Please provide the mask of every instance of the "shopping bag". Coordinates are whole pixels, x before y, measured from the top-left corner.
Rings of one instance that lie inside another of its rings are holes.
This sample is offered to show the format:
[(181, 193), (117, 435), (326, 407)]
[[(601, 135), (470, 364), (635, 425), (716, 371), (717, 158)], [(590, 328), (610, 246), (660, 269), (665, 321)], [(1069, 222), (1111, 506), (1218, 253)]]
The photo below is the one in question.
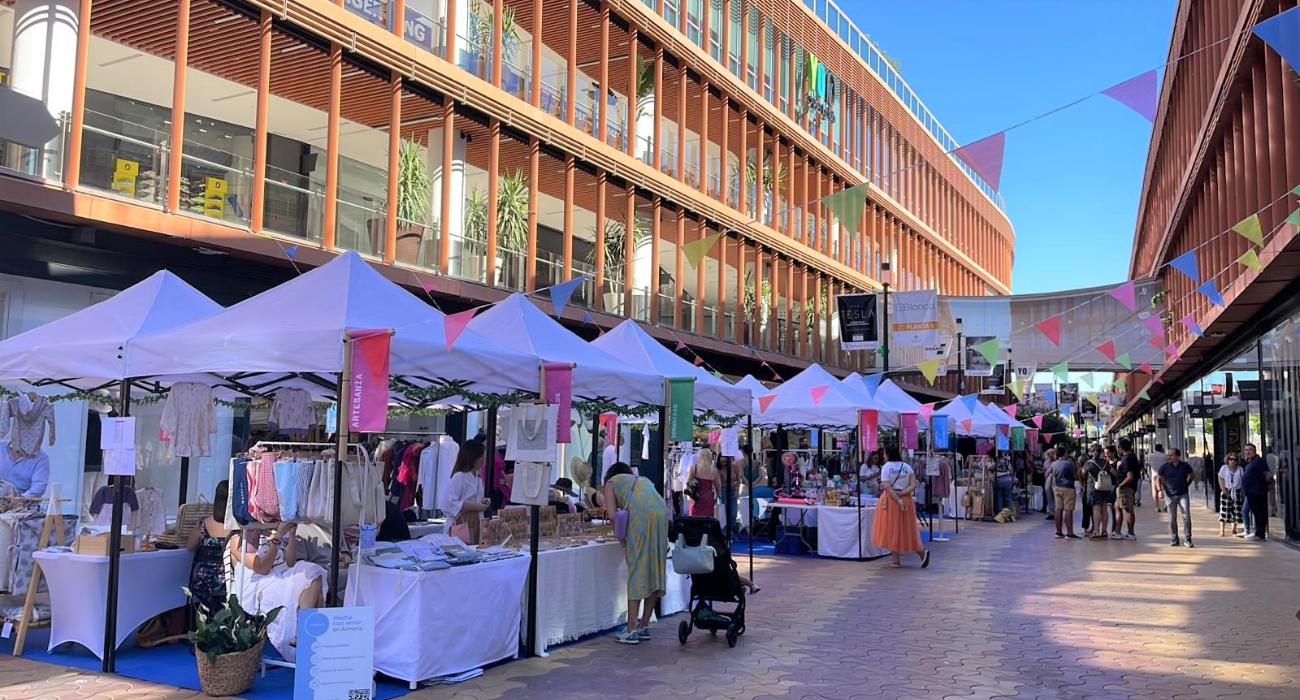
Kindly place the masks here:
[(549, 504), (549, 486), (550, 464), (539, 462), (517, 462), (515, 466), (514, 480), (512, 484), (510, 502), (518, 504), (545, 506)]
[(684, 534), (679, 533), (672, 554), (673, 569), (677, 574), (688, 575), (707, 574), (713, 572), (716, 550), (708, 545), (708, 535), (704, 534), (701, 539), (700, 545), (692, 547), (686, 544)]
[(553, 404), (520, 404), (511, 408), (509, 420), (509, 428), (506, 440), (506, 460), (518, 462), (553, 462), (556, 454), (556, 425), (558, 418), (558, 407)]

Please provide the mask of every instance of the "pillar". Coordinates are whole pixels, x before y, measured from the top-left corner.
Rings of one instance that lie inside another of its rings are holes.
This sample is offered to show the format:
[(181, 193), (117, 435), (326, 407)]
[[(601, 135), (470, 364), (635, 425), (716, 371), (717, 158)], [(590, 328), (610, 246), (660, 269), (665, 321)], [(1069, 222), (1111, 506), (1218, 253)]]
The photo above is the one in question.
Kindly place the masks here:
[[(71, 120), (69, 138), (66, 148), (68, 159), (64, 176), (68, 187), (75, 188), (79, 179), (85, 85), (90, 33), (91, 0), (16, 0), (13, 9), (14, 26), (10, 86), (14, 91), (43, 102), (51, 117), (57, 120), (69, 113)], [(62, 155), (47, 144), (47, 150), (40, 155), (39, 162), (24, 163), (23, 171), (55, 180), (63, 168)]]
[[(457, 117), (454, 102), (448, 97), (444, 105), (443, 125), (428, 131), (427, 141), (429, 145), (434, 208), (439, 211), (439, 269), (442, 274), (450, 274), (449, 264), (452, 246), (452, 232), (461, 237), (464, 229), (465, 179), (465, 161), (466, 140), (459, 132), (456, 126)], [(463, 239), (459, 239), (455, 245), (463, 247)], [(462, 258), (463, 252), (456, 257)]]

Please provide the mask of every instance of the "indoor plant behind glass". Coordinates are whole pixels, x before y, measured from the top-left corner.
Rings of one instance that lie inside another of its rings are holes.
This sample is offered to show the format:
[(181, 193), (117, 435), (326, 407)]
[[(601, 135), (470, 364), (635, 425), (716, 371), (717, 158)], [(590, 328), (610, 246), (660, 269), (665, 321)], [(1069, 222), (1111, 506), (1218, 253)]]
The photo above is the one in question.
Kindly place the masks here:
[[(185, 637), (195, 645), (197, 665), (201, 688), (205, 694), (212, 696), (229, 696), (241, 694), (251, 687), (260, 662), (269, 627), (282, 610), (282, 605), (264, 613), (250, 614), (241, 607), (237, 595), (231, 593), (225, 606), (215, 612), (196, 602), (196, 628)], [(193, 600), (191, 592), (186, 587), (185, 594)]]
[(397, 236), (395, 256), (398, 261), (413, 264), (419, 264), (421, 249), (430, 217), (432, 185), (428, 165), (421, 145), (413, 139), (402, 139), (398, 155)]

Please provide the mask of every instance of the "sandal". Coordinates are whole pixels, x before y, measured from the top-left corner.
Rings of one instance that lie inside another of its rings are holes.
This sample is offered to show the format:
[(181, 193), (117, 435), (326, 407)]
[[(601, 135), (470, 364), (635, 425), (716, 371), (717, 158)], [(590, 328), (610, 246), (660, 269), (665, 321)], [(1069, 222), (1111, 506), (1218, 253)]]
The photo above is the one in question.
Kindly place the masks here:
[(926, 549), (922, 557), (921, 569), (928, 568), (931, 558), (931, 551), (928, 549)]

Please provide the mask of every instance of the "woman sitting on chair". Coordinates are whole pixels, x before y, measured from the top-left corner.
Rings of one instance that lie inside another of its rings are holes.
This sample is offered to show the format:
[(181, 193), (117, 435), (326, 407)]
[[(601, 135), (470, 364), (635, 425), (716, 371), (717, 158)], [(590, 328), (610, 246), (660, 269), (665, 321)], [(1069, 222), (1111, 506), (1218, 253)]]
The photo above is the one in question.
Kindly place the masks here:
[(268, 611), (280, 606), (284, 607), (268, 629), (268, 639), (285, 660), (294, 661), (298, 610), (323, 607), (326, 570), (317, 564), (297, 558), (296, 523), (281, 523), (269, 538), (253, 539), (258, 533), (236, 532), (231, 535), (229, 543), (235, 570), (233, 589), (245, 610)]

